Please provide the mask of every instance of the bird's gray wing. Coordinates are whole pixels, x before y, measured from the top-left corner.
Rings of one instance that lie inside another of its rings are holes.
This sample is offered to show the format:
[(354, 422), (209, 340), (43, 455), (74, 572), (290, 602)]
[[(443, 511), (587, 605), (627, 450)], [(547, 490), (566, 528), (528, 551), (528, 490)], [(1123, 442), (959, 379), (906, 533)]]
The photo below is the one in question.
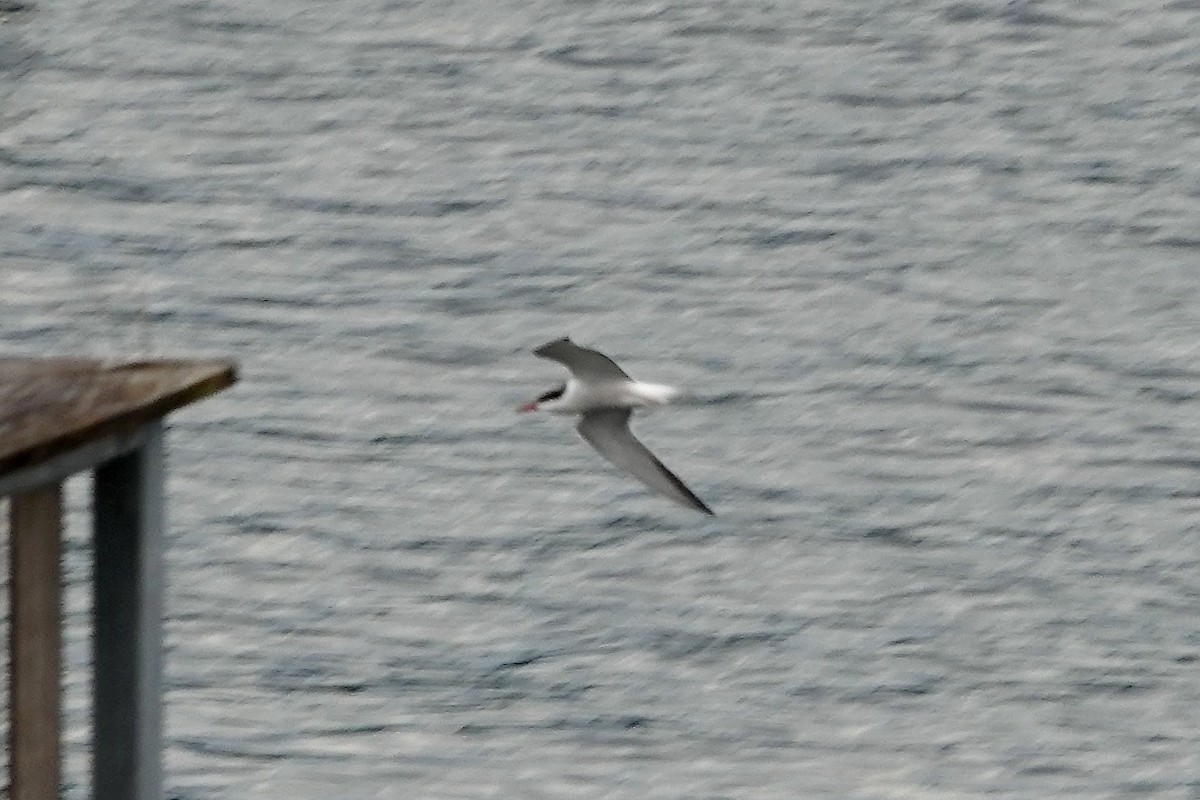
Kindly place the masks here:
[(607, 409), (583, 414), (577, 428), (581, 436), (603, 456), (616, 466), (634, 476), (656, 492), (683, 505), (709, 515), (714, 515), (713, 511), (690, 490), (677, 476), (672, 473), (643, 445), (632, 434), (628, 426), (631, 411), (627, 409)]
[(631, 380), (629, 376), (611, 359), (597, 351), (579, 346), (565, 337), (541, 346), (533, 351), (535, 355), (556, 361), (563, 365), (578, 379), (587, 382), (595, 382)]

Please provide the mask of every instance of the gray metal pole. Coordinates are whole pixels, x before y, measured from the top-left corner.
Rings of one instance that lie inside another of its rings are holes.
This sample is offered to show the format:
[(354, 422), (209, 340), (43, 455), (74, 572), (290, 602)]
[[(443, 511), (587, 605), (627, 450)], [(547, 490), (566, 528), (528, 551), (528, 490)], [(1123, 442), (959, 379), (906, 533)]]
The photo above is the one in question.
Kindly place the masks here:
[(161, 800), (162, 764), (161, 724), (163, 703), (161, 653), (163, 605), (164, 456), (162, 420), (148, 424), (146, 442), (134, 451), (99, 466), (95, 471), (93, 508), (94, 520), (94, 672), (93, 797), (99, 800)]

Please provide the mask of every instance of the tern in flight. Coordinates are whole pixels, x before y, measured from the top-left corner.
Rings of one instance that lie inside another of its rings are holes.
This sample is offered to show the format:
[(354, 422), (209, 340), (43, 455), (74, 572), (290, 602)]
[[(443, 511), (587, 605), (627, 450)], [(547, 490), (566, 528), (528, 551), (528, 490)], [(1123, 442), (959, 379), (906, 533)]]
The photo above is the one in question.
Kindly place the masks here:
[(537, 356), (559, 362), (570, 371), (570, 376), (563, 385), (520, 407), (519, 412), (547, 411), (552, 413), (581, 415), (576, 427), (582, 438), (614, 465), (635, 477), (657, 493), (704, 514), (714, 515), (713, 511), (655, 457), (630, 431), (629, 422), (633, 409), (657, 406), (668, 402), (679, 393), (672, 387), (635, 381), (611, 359), (595, 350), (579, 346), (564, 337), (544, 345), (533, 351)]

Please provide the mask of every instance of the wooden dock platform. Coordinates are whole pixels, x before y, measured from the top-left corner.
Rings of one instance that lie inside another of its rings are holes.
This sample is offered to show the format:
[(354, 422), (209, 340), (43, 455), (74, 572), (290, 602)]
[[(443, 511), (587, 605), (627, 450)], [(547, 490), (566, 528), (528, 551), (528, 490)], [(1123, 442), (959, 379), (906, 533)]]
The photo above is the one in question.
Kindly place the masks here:
[(164, 417), (174, 411), (234, 384), (237, 369), (231, 361), (154, 361), (117, 365), (91, 360), (0, 357), (0, 497), (9, 497), (10, 571), (8, 797), (14, 800), (51, 800), (59, 797), (61, 780), (61, 594), (62, 482), (73, 474), (93, 472), (93, 797), (102, 800), (161, 800), (161, 759), (162, 533), (164, 521)]

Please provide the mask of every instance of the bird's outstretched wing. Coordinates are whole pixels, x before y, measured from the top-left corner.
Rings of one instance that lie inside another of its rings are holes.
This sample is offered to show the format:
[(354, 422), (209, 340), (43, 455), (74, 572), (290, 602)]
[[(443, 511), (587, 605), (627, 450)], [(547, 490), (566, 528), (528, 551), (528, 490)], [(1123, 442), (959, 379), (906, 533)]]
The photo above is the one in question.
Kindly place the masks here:
[(629, 376), (611, 359), (595, 350), (578, 346), (565, 337), (541, 346), (533, 351), (535, 355), (559, 362), (569, 370), (579, 380), (587, 382), (599, 382), (625, 380), (631, 380)]
[(627, 409), (607, 409), (584, 413), (577, 427), (581, 436), (603, 456), (616, 466), (634, 476), (656, 492), (694, 510), (710, 515), (715, 513), (688, 488), (678, 477), (671, 472), (643, 445), (632, 434), (628, 426), (631, 411)]

